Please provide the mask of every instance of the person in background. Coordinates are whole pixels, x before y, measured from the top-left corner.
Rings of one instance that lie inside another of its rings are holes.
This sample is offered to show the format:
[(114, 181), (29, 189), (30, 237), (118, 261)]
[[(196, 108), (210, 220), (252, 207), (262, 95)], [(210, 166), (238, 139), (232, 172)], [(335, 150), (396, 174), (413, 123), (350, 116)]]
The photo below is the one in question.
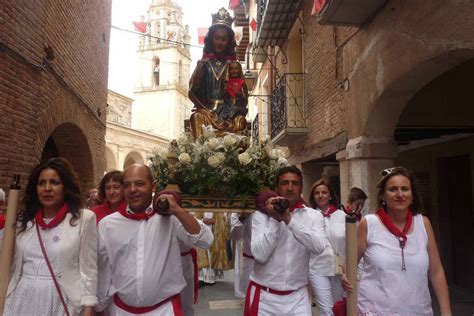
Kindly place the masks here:
[(91, 208), (95, 212), (97, 221), (98, 224), (105, 216), (112, 214), (120, 209), (126, 209), (126, 202), (124, 201), (122, 183), (123, 185), (123, 172), (117, 170), (106, 173), (99, 183), (98, 198), (104, 202)]
[(349, 191), (349, 192), (346, 204), (346, 211), (350, 213), (354, 213), (356, 217), (358, 223), (361, 221), (363, 214), (364, 205), (366, 201), (367, 197), (366, 193), (361, 189), (357, 187), (352, 187)]
[(97, 232), (94, 212), (81, 208), (82, 198), (78, 178), (70, 163), (63, 158), (52, 158), (46, 162), (38, 165), (31, 171), (23, 198), (23, 206), (18, 216), (18, 226), (15, 245), (15, 253), (5, 306), (4, 315), (82, 315), (89, 316), (94, 314), (94, 307), (98, 301), (96, 293), (97, 285)]
[[(385, 170), (381, 173), (382, 177), (378, 184), (378, 210), (375, 214), (366, 215), (359, 224), (357, 237), (358, 247), (357, 251), (359, 260), (363, 258), (364, 262), (358, 288), (358, 304), (359, 314), (366, 315), (398, 315), (402, 316), (421, 315), (433, 315), (430, 292), (427, 284), (430, 280), (437, 298), (442, 316), (451, 316), (451, 312), (448, 288), (444, 271), (442, 266), (434, 233), (429, 219), (421, 214), (423, 208), (416, 186), (414, 177), (410, 171), (403, 167), (395, 167)], [(343, 276), (343, 285), (346, 290), (353, 291), (354, 287)]]
[(244, 213), (233, 213), (231, 216), (231, 226), (230, 235), (232, 240), (236, 242), (234, 264), (234, 295), (239, 298), (244, 298), (249, 282), (250, 275), (253, 269), (254, 262), (254, 258), (251, 251), (251, 239), (252, 215)]
[(340, 276), (336, 274), (342, 273), (342, 265), (344, 264), (345, 250), (345, 213), (336, 207), (338, 200), (332, 188), (326, 180), (320, 179), (313, 184), (309, 197), (310, 206), (316, 210), (324, 217), (324, 228), (326, 239), (326, 243), (324, 251), (319, 254), (311, 254), (309, 277), (318, 308), (321, 316), (326, 315), (333, 315), (332, 308), (335, 302), (341, 299), (344, 293), (341, 284)]
[(98, 190), (94, 188), (88, 191), (88, 194), (86, 200), (86, 208), (91, 209), (96, 206), (101, 204), (102, 202), (102, 201), (99, 197)]
[(4, 228), (6, 219), (5, 214), (6, 216), (6, 205), (7, 207), (6, 199), (6, 195), (4, 190), (0, 188), (0, 249), (2, 248), (2, 244)]

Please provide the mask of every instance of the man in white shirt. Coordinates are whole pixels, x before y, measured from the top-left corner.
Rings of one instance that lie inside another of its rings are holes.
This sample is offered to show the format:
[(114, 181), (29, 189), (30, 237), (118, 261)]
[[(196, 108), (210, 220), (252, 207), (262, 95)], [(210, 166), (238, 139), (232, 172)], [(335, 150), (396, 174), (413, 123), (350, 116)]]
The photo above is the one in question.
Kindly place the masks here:
[[(251, 233), (252, 221), (251, 214), (239, 213), (233, 213), (231, 216), (231, 226), (230, 233), (231, 239), (236, 242), (234, 268), (234, 295), (239, 298), (244, 298), (248, 286), (250, 275), (253, 269), (254, 262), (254, 258), (251, 251)], [(243, 244), (239, 244), (241, 240)]]
[(172, 195), (164, 194), (159, 196), (168, 200), (170, 216), (158, 215), (152, 207), (152, 194), (154, 186), (154, 182), (151, 171), (146, 165), (133, 164), (124, 171), (123, 182), (123, 190), (125, 199), (128, 204), (126, 210), (122, 210), (104, 218), (99, 224), (98, 235), (98, 289), (99, 303), (96, 307), (97, 311), (102, 311), (110, 304), (108, 311), (111, 315), (133, 315), (139, 313), (143, 315), (182, 315), (181, 302), (179, 294), (186, 284), (182, 270), (179, 240), (189, 245), (204, 248), (210, 247), (213, 239), (212, 233), (204, 225), (200, 225), (196, 220), (179, 206)]
[[(323, 216), (314, 210), (305, 206), (301, 197), (302, 187), (302, 175), (300, 170), (294, 166), (280, 168), (276, 176), (276, 191), (280, 197), (265, 198), (265, 213), (258, 210), (252, 215), (252, 231), (251, 248), (255, 261), (250, 283), (247, 291), (244, 315), (248, 316), (281, 314), (286, 315), (311, 315), (311, 307), (307, 290), (310, 253), (320, 254), (324, 249), (326, 244)], [(278, 213), (273, 206), (273, 201), (282, 197), (289, 201), (290, 208)]]

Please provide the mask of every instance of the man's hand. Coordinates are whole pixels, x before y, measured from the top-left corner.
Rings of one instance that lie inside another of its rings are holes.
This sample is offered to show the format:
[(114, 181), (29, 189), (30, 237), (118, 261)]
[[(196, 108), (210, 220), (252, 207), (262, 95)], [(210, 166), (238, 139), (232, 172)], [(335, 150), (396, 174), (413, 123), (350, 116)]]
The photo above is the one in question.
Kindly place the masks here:
[(204, 218), (203, 217), (202, 222), (207, 225), (211, 225), (215, 224), (216, 220), (215, 222), (215, 219), (211, 218)]
[(165, 199), (167, 200), (169, 204), (169, 208), (168, 212), (173, 215), (175, 215), (179, 212), (185, 212), (178, 204), (175, 199), (173, 195), (169, 194), (162, 194), (157, 197), (159, 199)]
[(291, 218), (291, 214), (290, 214), (288, 209), (286, 209), (282, 212), (276, 210), (273, 204), (275, 200), (276, 202), (280, 199), (285, 199), (282, 197), (279, 196), (275, 197), (271, 197), (266, 201), (265, 206), (265, 210), (268, 216), (272, 217), (273, 218), (278, 221), (283, 221), (287, 224), (290, 222)]

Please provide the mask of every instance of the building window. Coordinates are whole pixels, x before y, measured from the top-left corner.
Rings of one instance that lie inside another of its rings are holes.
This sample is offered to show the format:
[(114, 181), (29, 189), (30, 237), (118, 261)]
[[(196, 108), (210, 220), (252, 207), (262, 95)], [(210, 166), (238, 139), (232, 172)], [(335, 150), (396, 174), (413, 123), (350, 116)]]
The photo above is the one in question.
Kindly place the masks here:
[(157, 56), (154, 60), (153, 75), (155, 85), (160, 85), (160, 60)]

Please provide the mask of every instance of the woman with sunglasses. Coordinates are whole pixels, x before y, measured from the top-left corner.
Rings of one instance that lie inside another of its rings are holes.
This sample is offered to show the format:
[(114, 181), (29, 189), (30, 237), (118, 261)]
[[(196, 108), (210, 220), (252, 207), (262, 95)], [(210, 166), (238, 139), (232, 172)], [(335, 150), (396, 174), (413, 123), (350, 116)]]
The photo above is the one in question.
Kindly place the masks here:
[(18, 227), (16, 236), (15, 253), (4, 311), (4, 315), (94, 315), (93, 307), (98, 301), (96, 294), (97, 282), (97, 238), (95, 216), (91, 210), (81, 209), (82, 197), (77, 176), (69, 162), (62, 158), (53, 158), (33, 168), (29, 177), (23, 201), (23, 207), (18, 216)]
[[(360, 315), (398, 315), (402, 316), (417, 315), (433, 315), (428, 280), (432, 283), (443, 316), (451, 315), (448, 289), (444, 271), (441, 262), (433, 230), (429, 220), (421, 214), (422, 206), (416, 187), (413, 175), (405, 167), (395, 167), (384, 171), (378, 185), (378, 209), (376, 214), (371, 214), (364, 217), (358, 227), (358, 259), (364, 258), (363, 267), (359, 283), (359, 289), (358, 306)], [(343, 285), (346, 290), (352, 291), (353, 287), (343, 277)]]
[(336, 269), (339, 264), (343, 264), (343, 259), (345, 255), (345, 213), (336, 207), (338, 200), (332, 188), (326, 180), (320, 179), (313, 184), (309, 197), (310, 206), (323, 214), (325, 225), (325, 232), (327, 240), (326, 247), (322, 253), (318, 255), (312, 254), (310, 260), (309, 279), (316, 298), (316, 302), (321, 316), (326, 315), (333, 315), (332, 307), (336, 301), (342, 298), (343, 294), (340, 277), (337, 273)]

